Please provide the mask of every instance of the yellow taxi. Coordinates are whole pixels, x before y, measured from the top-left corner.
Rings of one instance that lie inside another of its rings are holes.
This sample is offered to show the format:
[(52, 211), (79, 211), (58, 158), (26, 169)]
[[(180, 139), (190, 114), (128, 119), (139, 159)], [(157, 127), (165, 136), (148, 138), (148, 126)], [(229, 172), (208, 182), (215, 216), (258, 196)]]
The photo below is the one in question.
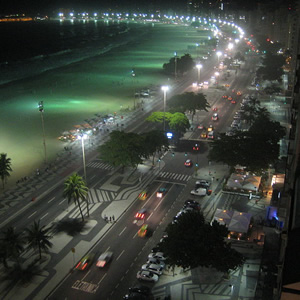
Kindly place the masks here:
[(208, 133), (209, 132), (213, 131), (213, 127), (214, 126), (210, 125), (209, 126), (207, 129)]
[(145, 224), (139, 229), (138, 234), (138, 236), (141, 237), (145, 237), (147, 233), (148, 227), (148, 226), (149, 225)]
[(146, 200), (148, 196), (148, 192), (145, 190), (144, 190), (138, 195), (138, 199), (141, 200)]
[(207, 133), (204, 131), (203, 131), (200, 136), (202, 138), (207, 138)]

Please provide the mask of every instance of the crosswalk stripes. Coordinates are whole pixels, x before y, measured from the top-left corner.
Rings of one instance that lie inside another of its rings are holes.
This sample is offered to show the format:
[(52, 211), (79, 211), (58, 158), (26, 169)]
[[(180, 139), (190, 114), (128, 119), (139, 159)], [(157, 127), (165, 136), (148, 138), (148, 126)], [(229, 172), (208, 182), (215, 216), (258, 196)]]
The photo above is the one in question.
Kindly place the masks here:
[(91, 188), (89, 190), (89, 201), (90, 203), (105, 202), (110, 202), (114, 200), (117, 195), (117, 193), (115, 192), (104, 190), (102, 190)]
[(230, 295), (232, 291), (230, 286), (226, 283), (210, 284), (196, 284), (188, 281), (181, 284), (181, 286), (171, 285), (171, 287), (164, 286), (160, 286), (157, 288), (152, 289), (153, 296), (160, 299), (166, 297), (170, 294), (170, 287), (174, 292), (176, 288), (177, 294), (186, 295), (181, 299), (198, 299), (198, 295), (202, 295), (203, 298), (208, 298), (203, 295), (219, 296), (218, 297), (222, 296), (226, 297)]
[(100, 161), (91, 161), (93, 162), (89, 162), (87, 165), (87, 167), (97, 168), (101, 169), (110, 170), (114, 169), (114, 167), (106, 163), (104, 163)]
[(186, 174), (181, 174), (169, 172), (161, 172), (157, 175), (160, 177), (164, 179), (169, 179), (181, 181), (187, 181), (189, 180), (191, 176)]

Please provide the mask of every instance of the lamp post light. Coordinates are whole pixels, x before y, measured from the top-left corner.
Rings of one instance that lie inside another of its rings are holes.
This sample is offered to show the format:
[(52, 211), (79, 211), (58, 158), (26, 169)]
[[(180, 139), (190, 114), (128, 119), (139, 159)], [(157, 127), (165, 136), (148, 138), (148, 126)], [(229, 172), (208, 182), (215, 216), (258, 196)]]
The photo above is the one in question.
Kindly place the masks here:
[(169, 89), (169, 87), (167, 86), (162, 86), (161, 88), (164, 93), (164, 97), (163, 99), (164, 103), (164, 107), (163, 122), (163, 130), (165, 133), (165, 114), (166, 100), (167, 92)]
[(81, 130), (80, 130), (78, 135), (78, 139), (81, 140), (82, 152), (83, 164), (84, 174), (84, 178), (85, 182), (87, 182), (86, 171), (85, 153), (85, 151), (84, 140), (87, 139), (87, 134), (86, 134)]
[[(84, 130), (79, 130), (79, 135), (78, 133), (77, 139), (81, 140), (82, 152), (83, 163), (84, 175), (84, 179), (87, 186), (86, 166), (85, 155), (85, 153), (84, 140), (87, 139), (88, 135), (87, 134), (82, 131)], [(88, 196), (87, 194), (87, 200), (86, 198), (87, 204), (87, 209), (88, 215), (89, 217), (89, 213)]]
[(44, 108), (43, 101), (39, 101), (38, 106), (39, 111), (41, 114), (42, 127), (43, 133), (43, 138), (44, 152), (44, 156), (45, 156), (44, 158), (46, 164), (47, 162), (47, 157), (46, 144), (45, 133), (44, 120), (43, 116)]
[(200, 71), (203, 66), (201, 64), (197, 64), (196, 67), (198, 70), (198, 87), (200, 83)]
[(218, 68), (219, 66), (219, 59), (222, 54), (222, 53), (223, 52), (220, 51), (216, 52), (216, 54), (218, 58)]
[(175, 66), (174, 74), (175, 76), (175, 80), (177, 80), (177, 52), (174, 52), (175, 60), (174, 62)]

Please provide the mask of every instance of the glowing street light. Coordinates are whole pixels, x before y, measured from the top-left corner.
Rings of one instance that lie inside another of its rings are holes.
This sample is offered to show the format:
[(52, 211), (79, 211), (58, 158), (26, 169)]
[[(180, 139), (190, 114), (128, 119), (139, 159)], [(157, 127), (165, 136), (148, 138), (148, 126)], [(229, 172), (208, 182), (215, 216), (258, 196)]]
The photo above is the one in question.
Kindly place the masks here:
[(174, 74), (175, 76), (175, 80), (177, 80), (177, 52), (174, 52), (175, 60), (174, 62), (175, 66)]
[(218, 66), (219, 64), (219, 59), (221, 55), (222, 57), (222, 53), (223, 52), (219, 51), (217, 52), (216, 53), (216, 54), (218, 58)]
[(43, 101), (39, 101), (38, 106), (39, 111), (41, 114), (42, 127), (43, 133), (43, 138), (44, 152), (44, 156), (45, 156), (44, 158), (46, 164), (47, 162), (47, 155), (46, 146), (45, 133), (44, 120), (43, 116), (44, 110)]
[(198, 87), (200, 83), (200, 71), (203, 66), (201, 64), (197, 64), (196, 67), (198, 71)]
[[(84, 175), (84, 179), (87, 186), (86, 166), (85, 153), (84, 140), (88, 138), (88, 135), (82, 130), (78, 130), (79, 134), (77, 135), (77, 139), (80, 140), (81, 140), (82, 152), (83, 163)], [(87, 204), (87, 207), (88, 217), (89, 215), (88, 195), (86, 200)]]
[(78, 136), (77, 134), (77, 139), (80, 140), (81, 140), (82, 152), (83, 163), (84, 175), (85, 182), (87, 182), (86, 171), (85, 153), (84, 140), (88, 138), (88, 135), (81, 130), (80, 129)]
[(229, 43), (228, 45), (228, 49), (231, 50), (233, 49), (234, 45), (233, 43)]
[(163, 122), (163, 130), (165, 133), (165, 112), (166, 102), (167, 92), (169, 89), (169, 87), (167, 86), (162, 86), (161, 88), (164, 94), (164, 98), (163, 99), (164, 103), (164, 107)]

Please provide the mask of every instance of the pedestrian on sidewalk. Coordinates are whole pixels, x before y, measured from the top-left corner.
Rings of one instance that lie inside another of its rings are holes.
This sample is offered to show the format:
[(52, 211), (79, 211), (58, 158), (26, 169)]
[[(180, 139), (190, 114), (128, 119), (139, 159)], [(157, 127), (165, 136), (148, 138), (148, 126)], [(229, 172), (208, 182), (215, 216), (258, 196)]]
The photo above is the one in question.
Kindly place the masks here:
[(112, 221), (112, 217), (110, 215), (109, 219), (110, 223)]
[(113, 214), (112, 218), (113, 222), (115, 222), (115, 218)]

